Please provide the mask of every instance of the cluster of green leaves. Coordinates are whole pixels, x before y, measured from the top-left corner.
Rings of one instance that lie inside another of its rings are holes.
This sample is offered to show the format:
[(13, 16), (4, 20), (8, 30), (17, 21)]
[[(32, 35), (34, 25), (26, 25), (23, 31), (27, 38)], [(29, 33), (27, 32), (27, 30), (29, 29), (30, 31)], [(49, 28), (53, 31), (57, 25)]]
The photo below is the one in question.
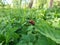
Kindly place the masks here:
[[(47, 13), (46, 14), (49, 12), (46, 10), (40, 9), (42, 10), (32, 9), (3, 9), (5, 10), (1, 9), (0, 10), (0, 45), (56, 45), (60, 44), (60, 30), (56, 29), (54, 29), (56, 28), (51, 25), (49, 24), (51, 23), (47, 23), (50, 21), (45, 20), (45, 16), (46, 18), (45, 13), (46, 11)], [(29, 20), (33, 20), (35, 24), (36, 25), (32, 25), (30, 22), (29, 24)]]

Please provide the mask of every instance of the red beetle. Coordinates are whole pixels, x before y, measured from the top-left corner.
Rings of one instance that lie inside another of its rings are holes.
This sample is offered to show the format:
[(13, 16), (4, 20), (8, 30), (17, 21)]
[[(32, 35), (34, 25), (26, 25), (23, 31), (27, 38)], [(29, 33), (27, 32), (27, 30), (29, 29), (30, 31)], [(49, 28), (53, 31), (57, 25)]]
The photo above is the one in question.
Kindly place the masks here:
[(34, 20), (29, 20), (29, 22), (30, 24), (35, 25), (35, 24)]

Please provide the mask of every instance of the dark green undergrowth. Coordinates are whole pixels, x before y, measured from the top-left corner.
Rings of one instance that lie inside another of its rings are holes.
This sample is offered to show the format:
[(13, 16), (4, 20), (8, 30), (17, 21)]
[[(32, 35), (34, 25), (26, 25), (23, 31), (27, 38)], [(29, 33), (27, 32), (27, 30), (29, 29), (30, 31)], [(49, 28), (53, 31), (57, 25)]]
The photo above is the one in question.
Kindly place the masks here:
[(0, 9), (0, 45), (60, 45), (60, 27), (59, 23), (60, 25), (59, 20), (57, 21), (54, 19), (59, 19), (60, 18), (59, 15), (60, 17), (59, 13), (60, 15), (59, 11), (60, 13), (59, 8), (52, 9), (54, 8), (45, 10), (43, 9), (11, 9), (7, 8), (9, 9)]

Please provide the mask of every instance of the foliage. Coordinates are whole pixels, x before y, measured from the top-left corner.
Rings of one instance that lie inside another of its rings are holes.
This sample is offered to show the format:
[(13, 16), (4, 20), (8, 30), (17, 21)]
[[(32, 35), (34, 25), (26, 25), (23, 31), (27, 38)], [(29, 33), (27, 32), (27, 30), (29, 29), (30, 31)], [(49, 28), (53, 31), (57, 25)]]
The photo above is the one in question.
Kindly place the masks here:
[[(5, 8), (3, 12), (3, 9), (0, 9), (0, 45), (58, 45), (59, 44), (60, 45), (60, 29), (55, 29), (59, 27), (54, 27), (53, 25), (55, 22), (53, 24), (52, 20), (53, 22), (56, 17), (58, 18), (60, 16), (58, 15), (60, 11), (58, 11), (59, 9), (58, 8), (52, 9), (54, 8), (45, 10), (43, 9), (38, 10), (40, 9), (11, 9), (7, 8), (6, 10)], [(55, 14), (52, 14), (53, 13)]]

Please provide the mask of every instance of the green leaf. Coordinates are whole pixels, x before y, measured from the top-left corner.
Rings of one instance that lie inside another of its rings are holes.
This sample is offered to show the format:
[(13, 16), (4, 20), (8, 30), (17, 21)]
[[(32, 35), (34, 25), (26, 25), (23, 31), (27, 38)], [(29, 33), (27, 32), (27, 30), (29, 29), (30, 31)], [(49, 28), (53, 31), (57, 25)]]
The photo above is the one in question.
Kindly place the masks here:
[(43, 20), (37, 20), (37, 24), (36, 25), (38, 29), (39, 31), (40, 29), (40, 33), (45, 36), (51, 39), (57, 43), (59, 43), (60, 45), (60, 30), (55, 30), (55, 28), (54, 28), (45, 21)]
[(35, 45), (56, 45), (56, 43), (50, 39), (42, 35), (38, 40), (37, 40)]

